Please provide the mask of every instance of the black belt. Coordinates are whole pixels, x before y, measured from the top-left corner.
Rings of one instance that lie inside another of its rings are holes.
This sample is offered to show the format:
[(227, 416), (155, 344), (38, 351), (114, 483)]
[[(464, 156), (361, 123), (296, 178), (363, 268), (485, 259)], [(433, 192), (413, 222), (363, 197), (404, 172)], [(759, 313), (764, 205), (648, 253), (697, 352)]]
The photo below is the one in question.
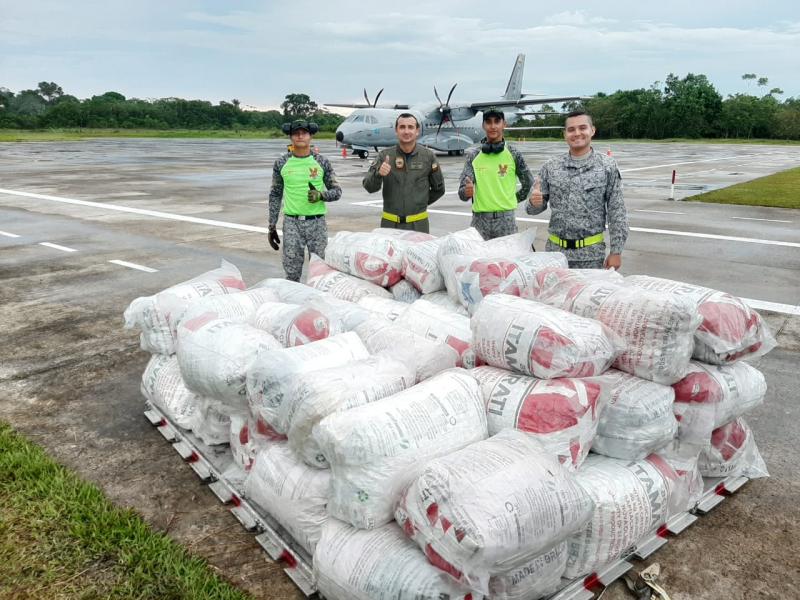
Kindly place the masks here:
[(491, 218), (498, 218), (514, 212), (513, 210), (509, 210), (507, 211), (485, 212), (477, 212), (474, 214), (487, 215), (487, 216), (491, 215)]
[(300, 220), (310, 220), (319, 218), (323, 218), (325, 215), (322, 214), (318, 215), (292, 215), (286, 214), (285, 217), (288, 217)]

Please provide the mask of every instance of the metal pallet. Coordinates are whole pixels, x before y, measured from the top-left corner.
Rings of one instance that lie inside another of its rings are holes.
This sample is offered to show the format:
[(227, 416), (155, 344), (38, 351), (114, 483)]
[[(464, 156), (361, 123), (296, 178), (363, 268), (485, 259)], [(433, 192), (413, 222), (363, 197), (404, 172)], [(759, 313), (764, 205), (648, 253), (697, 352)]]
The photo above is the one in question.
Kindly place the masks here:
[[(176, 426), (156, 407), (148, 404), (145, 415), (182, 458), (229, 510), (245, 529), (256, 534), (255, 539), (272, 559), (285, 565), (284, 571), (305, 595), (319, 597), (312, 575), (311, 558), (271, 516), (246, 500), (235, 483), (223, 477), (223, 473), (234, 462), (229, 447), (211, 447), (204, 444), (194, 435)], [(704, 478), (704, 494), (690, 511), (676, 515), (627, 550), (624, 556), (596, 572), (572, 581), (564, 580), (564, 587), (547, 600), (591, 600), (602, 590), (627, 573), (634, 566), (627, 560), (631, 558), (645, 559), (691, 525), (742, 487), (749, 479), (742, 476), (723, 478)]]

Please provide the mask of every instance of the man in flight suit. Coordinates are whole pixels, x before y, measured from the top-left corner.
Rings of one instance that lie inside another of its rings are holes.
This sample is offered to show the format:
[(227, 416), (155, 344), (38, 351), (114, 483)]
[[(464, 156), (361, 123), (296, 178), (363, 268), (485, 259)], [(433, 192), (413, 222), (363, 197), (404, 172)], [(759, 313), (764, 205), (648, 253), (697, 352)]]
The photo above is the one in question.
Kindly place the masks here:
[[(517, 204), (528, 199), (532, 183), (532, 177), (524, 159), (517, 149), (505, 142), (504, 138), (505, 120), (503, 111), (495, 107), (483, 111), (483, 128), (487, 136), (480, 144), (467, 150), (465, 163), (460, 179), (458, 194), (460, 199), (466, 202), (472, 200), (473, 219), (472, 224), (485, 240), (512, 234), (517, 232), (515, 212)], [(518, 178), (522, 187), (517, 191), (516, 182)]]
[(305, 257), (305, 250), (323, 257), (327, 244), (326, 203), (338, 200), (342, 192), (330, 163), (322, 154), (312, 152), (311, 143), (312, 137), (318, 130), (317, 124), (302, 119), (283, 124), (282, 130), (290, 136), (293, 150), (280, 156), (274, 164), (272, 184), (269, 196), (269, 227), (268, 240), (271, 247), (277, 251), (281, 245), (277, 230), (277, 225), (282, 203), (284, 207), (283, 240), (283, 266), (288, 280), (299, 281)]
[[(619, 269), (621, 265), (621, 254), (629, 232), (626, 209), (624, 204), (621, 175), (613, 158), (594, 151), (590, 144), (595, 131), (590, 115), (582, 111), (568, 113), (565, 123), (564, 137), (569, 147), (569, 153), (549, 159), (542, 167), (526, 210), (527, 214), (536, 215), (550, 207), (549, 235), (545, 250), (549, 252), (562, 252), (566, 255), (570, 268), (608, 268)], [(610, 250), (607, 258), (605, 252), (604, 231), (607, 222), (609, 232)]]
[(420, 125), (415, 116), (409, 113), (402, 113), (396, 120), (395, 129), (399, 144), (379, 152), (363, 180), (362, 185), (371, 194), (383, 188), (383, 211), (381, 227), (418, 231), (428, 233), (429, 227), (427, 207), (441, 197), (445, 191), (444, 182), (440, 167), (433, 152), (426, 148), (417, 145), (417, 139), (420, 132)]

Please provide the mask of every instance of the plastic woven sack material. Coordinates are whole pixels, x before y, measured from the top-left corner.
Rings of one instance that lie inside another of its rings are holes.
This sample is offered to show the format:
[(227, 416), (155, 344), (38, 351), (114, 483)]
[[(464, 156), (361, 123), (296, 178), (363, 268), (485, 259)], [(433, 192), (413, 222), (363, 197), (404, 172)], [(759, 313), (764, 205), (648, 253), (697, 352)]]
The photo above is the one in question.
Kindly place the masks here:
[(194, 278), (168, 288), (152, 296), (140, 297), (132, 301), (124, 313), (125, 328), (130, 329), (136, 327), (140, 328), (140, 344), (142, 349), (152, 353), (171, 354), (175, 353), (175, 341), (173, 334), (176, 320), (192, 302), (200, 298), (214, 295), (240, 292), (246, 288), (240, 272), (234, 265), (223, 260), (220, 267), (202, 274)]
[(197, 407), (192, 416), (191, 427), (192, 432), (206, 445), (215, 445), (228, 444), (230, 440), (231, 418), (232, 414), (244, 415), (242, 411), (231, 411), (221, 402), (211, 398), (198, 396)]
[[(360, 324), (373, 316), (373, 312), (361, 306), (357, 303), (339, 299), (328, 294), (324, 294), (319, 297), (310, 299), (306, 304), (307, 307), (317, 310), (326, 315), (331, 322), (340, 322), (345, 331), (351, 331)], [(372, 297), (377, 298), (379, 297), (370, 295), (365, 297)], [(381, 296), (380, 299), (388, 299)]]
[(361, 324), (354, 330), (360, 337), (371, 354), (385, 354), (401, 361), (408, 366), (415, 375), (415, 381), (418, 383), (454, 366), (460, 361), (456, 350), (450, 346), (431, 340), (379, 317), (375, 317)]
[(679, 423), (679, 438), (682, 443), (695, 445), (700, 448), (706, 447), (712, 431), (763, 404), (767, 389), (766, 380), (761, 372), (747, 363), (742, 361), (729, 365), (717, 366), (691, 361), (687, 376), (672, 386), (675, 393), (674, 413)]
[(452, 347), (459, 354), (459, 361), (457, 365), (466, 368), (472, 368), (480, 364), (472, 347), (472, 335), (469, 318), (455, 313), (442, 306), (421, 299), (411, 304), (408, 308), (395, 322), (398, 326), (403, 327), (426, 338)]
[(614, 269), (572, 269), (557, 267), (548, 267), (539, 270), (528, 284), (520, 289), (520, 297), (536, 300), (557, 307), (567, 306), (573, 297), (588, 283), (624, 284), (624, 278)]
[(389, 321), (396, 321), (410, 306), (406, 303), (400, 302), (396, 300), (373, 296), (366, 296), (358, 301), (358, 305), (374, 313), (381, 315)]
[(536, 227), (522, 232), (485, 241), (475, 241), (464, 237), (450, 236), (440, 245), (437, 254), (439, 268), (444, 278), (445, 286), (451, 298), (459, 301), (460, 285), (457, 276), (456, 269), (466, 256), (473, 260), (481, 258), (487, 259), (492, 258), (509, 260), (531, 254), (536, 232)]
[(326, 292), (339, 299), (354, 302), (367, 295), (376, 295), (391, 299), (391, 292), (378, 285), (332, 268), (317, 256), (312, 254), (309, 260), (307, 285), (321, 292)]
[(246, 388), (251, 413), (260, 416), (278, 433), (285, 434), (289, 424), (282, 418), (281, 405), (288, 390), (298, 378), (308, 376), (315, 371), (344, 365), (350, 362), (368, 358), (369, 353), (357, 334), (351, 332), (347, 332), (342, 334), (300, 346), (274, 351), (265, 349), (259, 352), (247, 372)]
[(198, 394), (219, 400), (235, 408), (245, 410), (247, 406), (246, 387), (246, 374), (259, 352), (266, 353), (281, 350), (281, 345), (271, 335), (246, 323), (214, 318), (215, 313), (208, 313), (189, 320), (183, 320), (178, 328), (178, 350), (177, 359), (182, 375), (187, 387)]
[(424, 294), (419, 298), (421, 299), (443, 307), (450, 311), (460, 315), (469, 317), (469, 314), (466, 308), (459, 302), (455, 301), (448, 295), (446, 291), (439, 291), (431, 293)]
[(314, 372), (313, 377), (300, 378), (289, 388), (281, 406), (281, 420), (287, 423), (290, 446), (307, 464), (319, 468), (328, 468), (328, 463), (312, 434), (313, 427), (327, 415), (346, 411), (390, 396), (414, 385), (416, 376), (405, 363), (387, 356), (373, 356), (365, 360), (357, 361), (341, 366)]
[(554, 593), (562, 586), (561, 578), (566, 567), (568, 554), (566, 541), (564, 541), (525, 564), (502, 574), (492, 575), (489, 581), (489, 597), (493, 600), (537, 600)]
[(542, 282), (537, 289), (540, 300), (581, 316), (598, 320), (621, 336), (627, 348), (614, 362), (616, 368), (644, 379), (667, 385), (674, 383), (684, 377), (694, 346), (694, 334), (702, 319), (692, 304), (674, 295), (645, 290), (593, 274), (585, 275), (553, 270), (543, 272)]
[(230, 433), (229, 442), (234, 464), (246, 472), (250, 470), (255, 459), (257, 448), (250, 440), (248, 420), (247, 415), (243, 414), (231, 415), (230, 422)]
[(712, 433), (710, 446), (701, 452), (698, 463), (701, 474), (706, 477), (725, 477), (742, 475), (751, 478), (768, 477), (767, 467), (757, 448), (752, 431), (743, 418), (739, 418), (716, 429)]
[(276, 442), (259, 451), (245, 482), (244, 492), (246, 498), (253, 502), (277, 520), (298, 544), (309, 553), (313, 553), (321, 534), (322, 528), (328, 518), (326, 507), (329, 495), (330, 475), (328, 471), (308, 467), (300, 461), (288, 447), (286, 443)]
[(488, 439), (474, 443), (456, 452), (429, 462), (406, 490), (398, 505), (395, 516), (405, 533), (414, 539), (432, 563), (477, 592), (488, 594), (490, 575), (521, 567), (580, 529), (592, 514), (592, 501), (573, 476), (552, 457), (547, 455), (535, 439), (521, 431), (506, 429)]
[(250, 289), (267, 289), (275, 293), (278, 301), (290, 304), (305, 304), (313, 298), (316, 298), (324, 295), (324, 293), (306, 284), (281, 278), (269, 278), (259, 282)]
[(605, 383), (610, 388), (610, 401), (601, 414), (596, 436), (592, 445), (592, 451), (610, 457), (631, 460), (639, 460), (669, 445), (677, 433), (678, 426), (673, 407), (675, 395), (672, 387), (659, 384), (613, 369), (611, 369), (597, 379)]
[(631, 462), (591, 454), (574, 477), (594, 502), (594, 510), (590, 520), (583, 529), (568, 539), (569, 554), (565, 577), (572, 579), (593, 572), (621, 556), (645, 535), (662, 525), (671, 515), (671, 496), (681, 484), (679, 474), (662, 456), (654, 454), (645, 459)]
[(429, 241), (412, 245), (407, 248), (403, 256), (402, 265), (403, 277), (412, 283), (412, 285), (424, 295), (445, 289), (445, 282), (438, 263), (437, 256), (440, 246), (452, 237), (456, 237), (479, 242), (483, 239), (475, 228), (468, 228)]
[(359, 528), (370, 529), (390, 522), (397, 502), (403, 489), (419, 474), (427, 460), (448, 454), (486, 436), (486, 417), (483, 400), (477, 381), (463, 369), (452, 369), (390, 397), (343, 412), (327, 416), (314, 427), (313, 434), (329, 464), (333, 475), (332, 496), (329, 506), (330, 514)]
[(471, 374), (479, 381), (486, 404), (489, 435), (493, 435), (506, 428), (513, 428), (527, 433), (539, 441), (546, 452), (557, 459), (565, 468), (575, 471), (583, 461), (591, 448), (601, 415), (610, 395), (598, 380), (561, 378), (542, 380), (494, 367), (480, 367), (472, 370)]
[(543, 269), (557, 267), (568, 268), (566, 257), (561, 253), (529, 253), (517, 258), (489, 258), (458, 255), (443, 257), (442, 261), (447, 272), (452, 272), (456, 283), (456, 295), (460, 303), (472, 314), (485, 296), (497, 292), (511, 295), (520, 296), (523, 290), (530, 286), (537, 272)]
[(421, 292), (418, 291), (411, 282), (405, 279), (400, 279), (395, 285), (391, 286), (390, 290), (394, 299), (397, 301), (407, 303), (412, 303), (421, 297)]
[(481, 303), (471, 321), (473, 337), (472, 343), (477, 356), (490, 365), (543, 379), (562, 377), (586, 377), (600, 374), (606, 370), (625, 347), (617, 335), (598, 321), (582, 317), (541, 303), (501, 294), (492, 294)]
[(269, 302), (260, 306), (252, 321), (253, 325), (257, 328), (267, 332), (277, 340), (282, 347), (291, 347), (298, 346), (321, 340), (342, 333), (346, 330), (344, 324), (341, 319), (333, 318), (324, 312), (309, 305), (299, 305)]
[(177, 359), (174, 355), (153, 354), (143, 373), (140, 389), (146, 399), (166, 414), (170, 420), (181, 428), (190, 429), (193, 418), (193, 414), (199, 401), (196, 395), (186, 387), (181, 375)]
[(278, 301), (278, 297), (275, 291), (265, 288), (257, 288), (238, 293), (234, 293), (207, 297), (195, 301), (187, 307), (174, 322), (173, 338), (177, 341), (177, 329), (183, 321), (191, 321), (204, 315), (213, 314), (213, 318), (239, 322), (249, 322), (254, 316), (259, 307), (265, 303)]
[(314, 575), (320, 594), (329, 600), (474, 600), (469, 590), (459, 585), (441, 571), (430, 564), (412, 541), (408, 539), (394, 523), (370, 530), (356, 529), (332, 517), (324, 526), (314, 554), (313, 567)]
[(329, 241), (325, 251), (325, 262), (334, 269), (350, 274), (385, 288), (392, 286), (401, 279), (402, 254), (408, 244), (399, 239), (368, 232), (356, 232), (340, 231)]
[(661, 293), (668, 293), (680, 297), (694, 305), (702, 318), (702, 322), (695, 334), (696, 342), (693, 358), (711, 364), (729, 364), (742, 358), (762, 356), (774, 348), (776, 343), (767, 325), (756, 311), (748, 306), (739, 298), (718, 290), (676, 281), (640, 275), (625, 277), (626, 284)]

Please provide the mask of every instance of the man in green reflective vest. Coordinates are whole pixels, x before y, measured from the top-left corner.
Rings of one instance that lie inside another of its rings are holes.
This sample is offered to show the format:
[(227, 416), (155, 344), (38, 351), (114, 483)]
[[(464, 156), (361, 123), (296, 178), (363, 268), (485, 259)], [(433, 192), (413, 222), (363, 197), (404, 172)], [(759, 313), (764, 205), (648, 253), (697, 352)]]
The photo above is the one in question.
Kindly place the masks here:
[[(483, 126), (486, 136), (479, 145), (467, 150), (464, 168), (461, 174), (458, 195), (462, 201), (472, 201), (473, 218), (472, 223), (485, 240), (512, 234), (517, 232), (515, 211), (518, 204), (528, 199), (532, 185), (532, 176), (520, 152), (504, 140), (505, 118), (502, 110), (492, 106), (483, 112)], [(522, 186), (517, 190), (517, 180)]]
[(381, 227), (411, 230), (428, 233), (429, 227), (427, 207), (441, 197), (445, 193), (444, 181), (440, 166), (433, 152), (416, 144), (420, 131), (420, 125), (416, 117), (410, 113), (401, 113), (396, 120), (395, 129), (399, 144), (379, 152), (363, 180), (362, 185), (371, 194), (383, 188), (383, 210)]
[(283, 238), (283, 266), (288, 280), (300, 281), (306, 250), (323, 257), (327, 246), (326, 203), (338, 200), (342, 193), (330, 162), (321, 154), (312, 152), (311, 143), (312, 137), (318, 130), (318, 124), (304, 120), (296, 120), (283, 125), (282, 130), (290, 136), (293, 150), (280, 156), (274, 164), (271, 190), (269, 196), (269, 227), (268, 240), (271, 247), (277, 251), (280, 246), (280, 238), (277, 232), (277, 224), (282, 203), (284, 207)]

